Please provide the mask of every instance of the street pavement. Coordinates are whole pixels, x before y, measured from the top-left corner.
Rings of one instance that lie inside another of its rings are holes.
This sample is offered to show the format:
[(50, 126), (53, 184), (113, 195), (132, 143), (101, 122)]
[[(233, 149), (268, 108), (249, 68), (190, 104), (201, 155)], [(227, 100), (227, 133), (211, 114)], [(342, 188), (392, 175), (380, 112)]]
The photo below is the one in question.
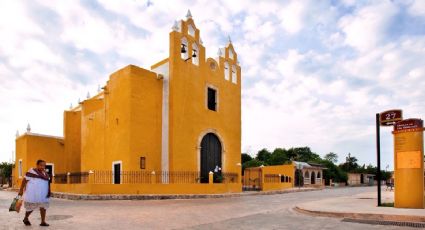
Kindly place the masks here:
[[(409, 229), (404, 227), (373, 225), (343, 222), (339, 218), (318, 217), (301, 214), (292, 209), (298, 204), (331, 198), (349, 196), (367, 192), (373, 192), (375, 188), (367, 187), (359, 187), (355, 188), (346, 188), (326, 189), (318, 191), (271, 195), (265, 195), (204, 199), (178, 200), (150, 200), (92, 201), (76, 201), (57, 199), (52, 199), (51, 206), (48, 212), (47, 220), (50, 225), (50, 229), (160, 229), (299, 229), (362, 229)], [(37, 225), (40, 221), (38, 213), (34, 213), (30, 218), (33, 226), (25, 227), (22, 222), (24, 213), (8, 213), (8, 207), (16, 193), (4, 191), (0, 191), (0, 229), (43, 229)]]

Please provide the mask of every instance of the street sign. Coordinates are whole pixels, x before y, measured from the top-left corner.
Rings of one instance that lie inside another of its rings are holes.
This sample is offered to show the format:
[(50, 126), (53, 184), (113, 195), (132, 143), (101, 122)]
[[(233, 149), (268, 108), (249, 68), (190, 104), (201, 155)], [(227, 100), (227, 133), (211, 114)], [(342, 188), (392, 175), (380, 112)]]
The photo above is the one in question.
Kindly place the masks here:
[(422, 131), (423, 129), (423, 120), (419, 119), (411, 118), (413, 119), (408, 119), (397, 122), (394, 126), (394, 132), (409, 132)]
[(383, 126), (389, 126), (393, 125), (397, 122), (402, 120), (402, 110), (390, 110), (380, 113), (380, 125)]

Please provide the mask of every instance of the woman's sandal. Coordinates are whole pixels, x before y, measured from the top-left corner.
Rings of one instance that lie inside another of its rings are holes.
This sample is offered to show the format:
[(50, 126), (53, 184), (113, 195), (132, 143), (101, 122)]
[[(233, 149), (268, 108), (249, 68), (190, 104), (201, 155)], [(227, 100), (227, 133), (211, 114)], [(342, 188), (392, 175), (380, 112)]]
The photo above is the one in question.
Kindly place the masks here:
[(41, 226), (46, 226), (46, 227), (50, 225), (44, 222), (39, 225)]
[(24, 219), (23, 222), (26, 226), (30, 226), (31, 224), (29, 220), (28, 219)]

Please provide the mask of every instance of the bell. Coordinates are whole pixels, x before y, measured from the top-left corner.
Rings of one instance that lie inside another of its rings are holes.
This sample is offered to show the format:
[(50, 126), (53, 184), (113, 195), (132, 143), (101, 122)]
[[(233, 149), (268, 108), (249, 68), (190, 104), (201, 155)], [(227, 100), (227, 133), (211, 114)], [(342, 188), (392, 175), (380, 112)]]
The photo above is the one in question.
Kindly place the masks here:
[(192, 57), (195, 58), (197, 57), (196, 50), (193, 50), (193, 54)]
[(186, 53), (187, 52), (184, 44), (182, 44), (181, 49), (181, 53)]

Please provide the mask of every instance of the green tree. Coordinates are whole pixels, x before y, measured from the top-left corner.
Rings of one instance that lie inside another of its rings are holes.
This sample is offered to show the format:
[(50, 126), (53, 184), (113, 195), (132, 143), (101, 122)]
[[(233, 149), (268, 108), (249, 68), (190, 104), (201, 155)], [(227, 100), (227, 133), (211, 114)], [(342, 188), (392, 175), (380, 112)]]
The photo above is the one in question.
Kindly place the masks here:
[(269, 159), (268, 163), (271, 165), (281, 165), (290, 162), (290, 160), (285, 149), (281, 148), (276, 148), (272, 153)]
[(359, 165), (357, 164), (357, 160), (358, 161), (356, 157), (352, 157), (350, 152), (346, 158), (346, 162), (340, 165), (340, 168), (344, 170), (346, 172), (354, 172), (359, 169)]
[(324, 156), (324, 159), (331, 162), (335, 164), (336, 162), (337, 164), (338, 159), (338, 155), (336, 153), (330, 152)]
[(258, 161), (267, 162), (268, 162), (271, 156), (271, 153), (265, 148), (259, 151), (258, 152), (256, 158)]
[(248, 168), (254, 167), (258, 167), (262, 165), (268, 165), (265, 162), (257, 160), (258, 159), (253, 159), (251, 160), (246, 162), (242, 164), (242, 171), (243, 173), (245, 169)]
[(241, 156), (241, 163), (244, 164), (244, 163), (249, 161), (253, 159), (250, 155), (246, 153), (242, 153)]
[(3, 181), (8, 180), (10, 179), (12, 175), (12, 171), (13, 165), (12, 163), (3, 162), (1, 163), (0, 164), (0, 177), (4, 178), (4, 179), (0, 181), (0, 184), (3, 184)]
[(317, 154), (311, 151), (312, 150), (308, 147), (299, 147), (295, 148), (291, 148), (287, 150), (287, 154), (288, 158), (296, 161), (307, 162), (316, 162), (321, 160), (320, 156)]
[(348, 181), (348, 176), (346, 172), (345, 172), (339, 167), (332, 162), (327, 160), (322, 160), (318, 162), (316, 162), (321, 164), (326, 168), (323, 172), (323, 177), (328, 183), (331, 178), (334, 182), (336, 182), (343, 183)]

